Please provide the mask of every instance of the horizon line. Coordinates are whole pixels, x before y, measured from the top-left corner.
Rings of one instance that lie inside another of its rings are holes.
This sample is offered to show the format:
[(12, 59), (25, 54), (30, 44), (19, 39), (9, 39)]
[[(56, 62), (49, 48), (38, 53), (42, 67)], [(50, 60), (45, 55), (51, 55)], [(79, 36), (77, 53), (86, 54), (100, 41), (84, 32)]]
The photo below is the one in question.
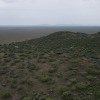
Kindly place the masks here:
[(25, 27), (31, 26), (29, 27), (38, 26), (46, 26), (44, 27), (49, 26), (100, 26), (100, 25), (87, 25), (83, 24), (85, 25), (81, 24), (38, 24), (34, 25), (0, 25), (0, 27), (17, 27), (18, 26), (20, 27), (23, 26), (21, 27), (25, 26), (23, 27), (27, 26)]

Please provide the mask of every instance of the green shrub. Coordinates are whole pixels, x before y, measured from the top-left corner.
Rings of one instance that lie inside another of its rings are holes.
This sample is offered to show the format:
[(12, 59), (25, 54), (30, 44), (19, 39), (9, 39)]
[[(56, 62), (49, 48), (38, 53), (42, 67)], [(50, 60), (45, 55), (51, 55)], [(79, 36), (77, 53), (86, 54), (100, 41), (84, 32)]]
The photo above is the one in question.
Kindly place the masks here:
[(29, 66), (30, 71), (31, 70), (35, 70), (36, 66)]
[(57, 60), (56, 59), (50, 58), (48, 60), (49, 62), (53, 62)]
[(94, 79), (94, 77), (90, 75), (89, 74), (86, 78), (91, 81), (95, 80)]
[(74, 90), (72, 91), (76, 90), (76, 86), (73, 85), (71, 88), (71, 90)]
[(17, 59), (13, 62), (15, 63), (19, 63), (20, 61), (21, 60)]
[(51, 77), (47, 76), (43, 76), (43, 78), (42, 76), (40, 80), (43, 82), (48, 82), (52, 80)]
[(11, 61), (11, 59), (9, 58), (7, 58), (3, 60), (5, 61), (3, 62), (7, 63)]
[(19, 76), (20, 75), (16, 73), (13, 75), (10, 76), (13, 78), (18, 78)]
[(83, 71), (85, 72), (81, 72), (81, 75), (87, 75), (87, 72)]
[(48, 84), (54, 84), (55, 82), (54, 78), (53, 80), (52, 78), (49, 82), (48, 80)]
[(13, 66), (17, 64), (16, 63), (13, 62), (9, 65)]
[(4, 92), (1, 94), (2, 98), (6, 99), (11, 98), (11, 94), (7, 91), (5, 92)]
[(20, 83), (23, 84), (25, 84), (27, 81), (27, 79), (22, 79)]
[(72, 78), (69, 80), (73, 83), (76, 83), (77, 81), (77, 79), (76, 78)]
[(45, 99), (47, 100), (55, 100), (53, 99), (48, 97), (48, 98)]
[(53, 68), (49, 68), (48, 72), (53, 73), (58, 69), (55, 67)]
[(59, 92), (62, 93), (66, 91), (67, 89), (67, 87), (63, 85), (61, 86), (59, 86)]
[(8, 72), (5, 70), (0, 70), (0, 75), (6, 74)]
[(100, 98), (100, 91), (97, 91), (95, 94), (95, 100), (99, 100)]
[(59, 78), (63, 76), (62, 75), (61, 73), (57, 73), (57, 77)]
[(99, 75), (100, 74), (100, 70), (89, 68), (88, 67), (87, 72), (90, 74), (95, 75)]
[(50, 93), (53, 93), (54, 91), (54, 89), (52, 88), (50, 89), (48, 89), (49, 94)]
[(32, 79), (28, 79), (27, 82), (28, 85), (33, 85), (33, 83)]
[(74, 70), (74, 68), (72, 67), (68, 67), (68, 70)]
[(18, 86), (17, 90), (19, 91), (24, 89), (23, 88), (22, 86)]
[(62, 93), (62, 98), (63, 96), (64, 100), (69, 98), (69, 95), (71, 95), (71, 92), (70, 91), (66, 91)]
[(12, 88), (16, 88), (16, 84), (12, 83), (11, 83), (10, 87)]
[(71, 86), (72, 84), (73, 83), (69, 81), (65, 84), (68, 86)]
[(20, 69), (24, 69), (24, 66), (22, 65), (18, 65), (18, 67), (16, 68)]
[(22, 100), (32, 100), (32, 97), (24, 97), (24, 99)]
[(35, 70), (39, 68), (34, 64), (29, 64), (28, 67), (30, 70)]
[(79, 89), (85, 89), (86, 88), (86, 84), (82, 82), (78, 83), (77, 82), (76, 87)]

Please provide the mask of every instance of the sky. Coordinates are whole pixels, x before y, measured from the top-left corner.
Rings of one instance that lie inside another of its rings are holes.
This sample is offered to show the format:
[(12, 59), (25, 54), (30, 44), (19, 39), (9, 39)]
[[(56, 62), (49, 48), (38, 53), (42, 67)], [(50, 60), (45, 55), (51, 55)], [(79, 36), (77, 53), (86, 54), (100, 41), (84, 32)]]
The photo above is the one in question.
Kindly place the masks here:
[(94, 25), (99, 26), (100, 24), (100, 0), (0, 0), (0, 25)]

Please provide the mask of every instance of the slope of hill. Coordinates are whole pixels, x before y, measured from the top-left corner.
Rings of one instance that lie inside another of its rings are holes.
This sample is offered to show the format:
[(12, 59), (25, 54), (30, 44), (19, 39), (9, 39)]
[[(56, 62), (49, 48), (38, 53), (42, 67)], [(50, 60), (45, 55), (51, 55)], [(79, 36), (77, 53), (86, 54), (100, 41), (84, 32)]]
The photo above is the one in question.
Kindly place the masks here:
[(0, 100), (100, 100), (100, 47), (100, 35), (99, 33), (90, 35), (83, 33), (77, 33), (65, 31), (60, 31), (41, 38), (25, 41), (21, 42), (17, 42), (9, 44), (0, 45)]

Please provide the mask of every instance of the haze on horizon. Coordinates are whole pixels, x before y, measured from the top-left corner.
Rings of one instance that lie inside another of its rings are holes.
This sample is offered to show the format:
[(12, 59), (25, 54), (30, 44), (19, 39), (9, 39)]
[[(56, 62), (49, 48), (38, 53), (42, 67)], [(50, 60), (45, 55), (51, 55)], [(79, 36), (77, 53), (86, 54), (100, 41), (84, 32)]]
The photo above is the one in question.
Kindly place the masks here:
[(0, 0), (0, 26), (4, 25), (90, 25), (99, 26), (100, 24), (100, 0)]

